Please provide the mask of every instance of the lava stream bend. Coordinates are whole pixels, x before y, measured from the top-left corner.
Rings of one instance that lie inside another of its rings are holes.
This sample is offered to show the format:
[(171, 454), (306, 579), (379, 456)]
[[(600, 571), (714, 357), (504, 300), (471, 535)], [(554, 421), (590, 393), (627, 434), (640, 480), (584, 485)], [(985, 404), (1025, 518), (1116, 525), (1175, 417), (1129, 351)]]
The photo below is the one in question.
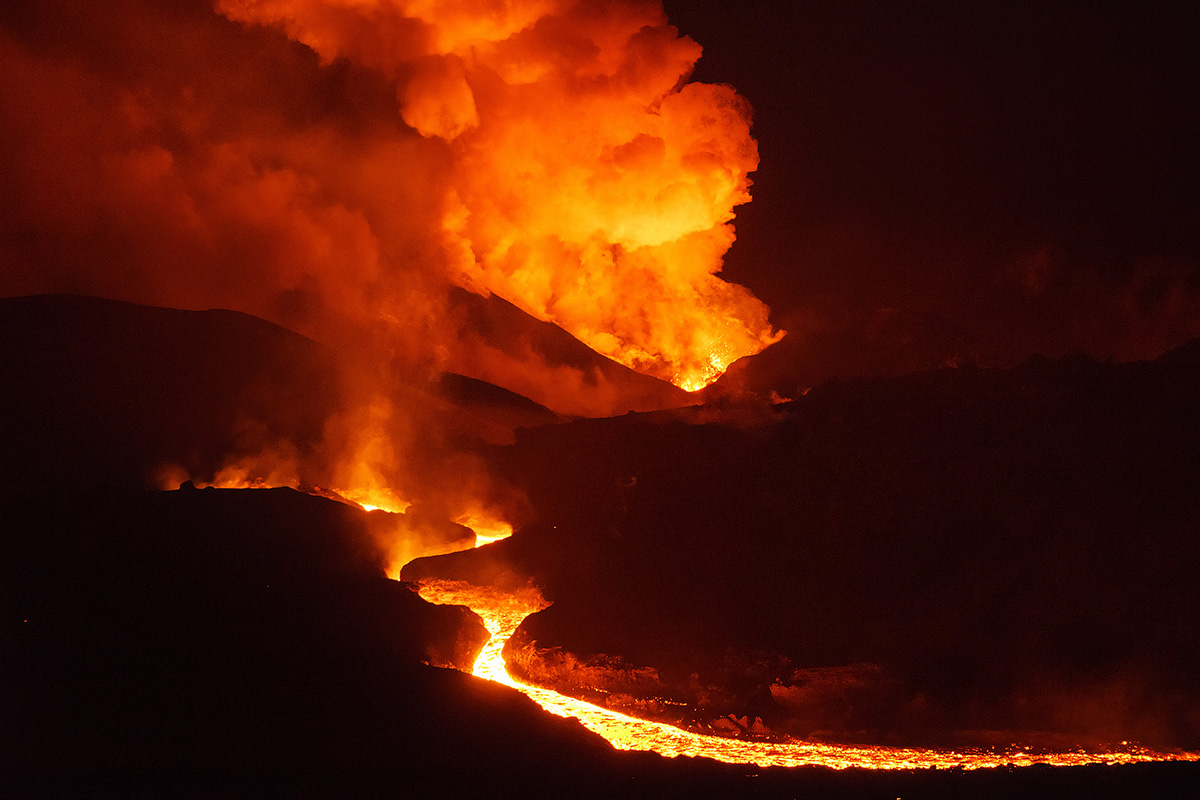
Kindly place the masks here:
[(1162, 754), (1136, 748), (1115, 752), (1026, 753), (1015, 748), (1011, 751), (950, 751), (843, 745), (795, 741), (780, 743), (752, 742), (693, 733), (667, 724), (638, 719), (542, 688), (516, 681), (508, 674), (502, 655), (502, 648), (524, 617), (548, 605), (534, 589), (513, 593), (456, 581), (427, 581), (420, 584), (420, 596), (431, 603), (467, 606), (482, 618), (491, 636), (474, 663), (473, 675), (518, 689), (548, 711), (563, 717), (573, 717), (621, 750), (650, 750), (665, 756), (699, 756), (730, 763), (766, 766), (821, 766), (833, 768), (909, 769), (920, 768), (953, 768), (970, 769), (1041, 764), (1071, 766), (1098, 763), (1113, 764), (1165, 760), (1200, 760), (1200, 753)]

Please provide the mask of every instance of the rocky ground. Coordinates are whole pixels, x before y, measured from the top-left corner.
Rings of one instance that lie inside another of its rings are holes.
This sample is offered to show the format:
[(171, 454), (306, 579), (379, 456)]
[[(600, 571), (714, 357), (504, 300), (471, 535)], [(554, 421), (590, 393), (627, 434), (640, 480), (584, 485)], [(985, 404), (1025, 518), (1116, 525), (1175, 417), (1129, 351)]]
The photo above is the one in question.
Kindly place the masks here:
[(97, 489), (7, 494), (0, 499), (0, 671), (4, 678), (0, 771), (7, 797), (123, 796), (648, 797), (711, 796), (713, 792), (742, 797), (1055, 796), (1082, 790), (1090, 797), (1177, 796), (1199, 778), (1194, 764), (942, 773), (884, 773), (742, 768), (696, 759), (667, 760), (651, 754), (619, 753), (572, 721), (548, 716), (521, 694), (433, 664), (467, 665), (481, 641), (481, 625), (466, 609), (425, 605), (408, 586), (386, 579), (361, 512), (340, 503), (287, 490), (196, 490), (137, 492)]
[(788, 404), (730, 402), (687, 410), (593, 420), (521, 432), (516, 445), (496, 457), (527, 491), (538, 521), (491, 548), (411, 563), (404, 576), (435, 575), (501, 583), (534, 580), (555, 604), (525, 621), (507, 651), (517, 669), (538, 682), (640, 714), (703, 727), (732, 712), (742, 736), (782, 734), (874, 743), (957, 745), (1020, 741), (1049, 748), (1137, 740), (1157, 746), (1200, 747), (1200, 648), (1193, 576), (1200, 567), (1200, 352), (1193, 344), (1151, 363), (1105, 364), (1084, 357), (1033, 361), (1015, 370), (948, 369), (894, 379), (831, 382)]
[[(164, 461), (208, 471), (257, 443), (246, 432), (282, 437), (320, 469), (319, 433), (342, 400), (337, 365), (319, 345), (259, 320), (226, 312), (178, 312), (84, 298), (19, 298), (2, 301), (0, 355), (0, 782), (5, 796), (772, 797), (1184, 797), (1200, 784), (1195, 763), (943, 773), (763, 769), (616, 751), (573, 721), (552, 718), (519, 693), (461, 674), (483, 640), (479, 620), (463, 609), (429, 606), (406, 585), (385, 579), (387, 528), (400, 526), (455, 540), (463, 530), (428, 515), (391, 515), (289, 490), (146, 489)], [(1049, 633), (1068, 634), (1066, 664), (1126, 664), (1129, 643), (1145, 645), (1162, 681), (1192, 662), (1190, 604), (1145, 613), (1144, 602), (1178, 597), (1178, 576), (1191, 573), (1192, 409), (1188, 354), (1154, 367), (1132, 367), (1129, 381), (1102, 365), (1047, 365), (1029, 367), (1037, 391), (975, 375), (976, 404), (962, 404), (955, 377), (826, 387), (796, 406), (731, 405), (540, 428), (505, 446), (517, 425), (561, 421), (552, 412), (480, 382), (453, 378), (412, 392), (426, 410), (454, 418), (449, 430), (488, 458), (491, 469), (523, 482), (538, 519), (504, 543), (465, 555), (414, 565), (413, 573), (468, 571), (477, 579), (519, 583), (534, 574), (557, 603), (525, 628), (531, 639), (590, 665), (593, 653), (635, 667), (671, 691), (700, 683), (713, 710), (763, 696), (753, 688), (785, 666), (788, 690), (846, 656), (852, 636), (831, 634), (869, 608), (899, 631), (865, 638), (866, 654), (922, 632), (905, 621), (937, 605), (906, 587), (927, 587), (934, 594), (983, 585), (973, 604), (934, 617), (924, 642), (951, 641), (956, 653), (1001, 655), (1028, 614), (1020, 587), (1064, 584), (1096, 606), (1068, 604)], [(998, 500), (988, 507), (996, 520), (968, 539), (945, 537), (980, 519), (977, 488), (1015, 465), (1003, 497), (1031, 495), (1021, 517)], [(1005, 620), (990, 651), (952, 625), (957, 618)], [(953, 439), (990, 442), (995, 470), (982, 459), (946, 462)], [(872, 536), (876, 526), (924, 544), (927, 562)], [(1074, 423), (1053, 412), (1070, 402), (1097, 409)], [(995, 570), (1018, 545), (1037, 549), (1008, 572)], [(1049, 513), (1018, 541), (995, 534)], [(780, 643), (748, 673), (743, 659), (771, 640)], [(820, 608), (821, 614), (784, 614), (773, 601), (796, 594), (789, 609)], [(1184, 680), (1167, 706), (1186, 710), (1191, 685)], [(1118, 646), (1081, 651), (1111, 628)], [(909, 414), (904, 386), (933, 412)], [(936, 521), (948, 507), (951, 520), (925, 530), (912, 521)], [(1093, 487), (1133, 487), (1110, 499)], [(1044, 414), (1043, 428), (1029, 429), (1028, 414)], [(1090, 459), (1069, 456), (1091, 441)]]

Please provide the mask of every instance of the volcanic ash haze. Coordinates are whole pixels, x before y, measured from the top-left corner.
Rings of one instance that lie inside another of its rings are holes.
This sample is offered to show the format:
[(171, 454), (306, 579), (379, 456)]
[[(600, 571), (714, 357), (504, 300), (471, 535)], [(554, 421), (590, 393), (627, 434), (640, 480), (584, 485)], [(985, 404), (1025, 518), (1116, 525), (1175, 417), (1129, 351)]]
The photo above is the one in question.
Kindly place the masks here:
[[(179, 307), (228, 307), (253, 313), (333, 344), (377, 342), (382, 355), (421, 368), (448, 369), (482, 357), (445, 306), (450, 285), (505, 298), (537, 318), (556, 323), (597, 351), (633, 368), (693, 390), (715, 379), (728, 364), (775, 341), (765, 306), (744, 289), (716, 277), (733, 237), (734, 208), (745, 201), (758, 157), (746, 103), (730, 87), (685, 82), (702, 49), (667, 23), (660, 2), (295, 0), (218, 0), (216, 6), (126, 0), (106, 9), (37, 2), (1, 12), (0, 59), (9, 78), (0, 90), (1, 162), (9, 197), (2, 215), (0, 290), (11, 294), (66, 290)], [(572, 384), (548, 375), (547, 388)]]

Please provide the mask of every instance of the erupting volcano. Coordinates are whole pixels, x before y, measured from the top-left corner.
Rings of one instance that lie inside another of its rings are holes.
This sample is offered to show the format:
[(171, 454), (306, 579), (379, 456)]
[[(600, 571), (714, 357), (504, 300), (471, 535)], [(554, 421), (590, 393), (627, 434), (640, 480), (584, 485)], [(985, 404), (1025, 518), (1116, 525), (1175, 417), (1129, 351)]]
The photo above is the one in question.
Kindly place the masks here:
[(13, 795), (111, 793), (353, 796), (1193, 796), (1200, 777), (1200, 236), (1195, 226), (1199, 65), (1183, 14), (1129, 2), (1086, 11), (1006, 3), (755, 4), (745, 8), (698, 0), (124, 0), (107, 5), (33, 0), (0, 11), (0, 642), (0, 780)]

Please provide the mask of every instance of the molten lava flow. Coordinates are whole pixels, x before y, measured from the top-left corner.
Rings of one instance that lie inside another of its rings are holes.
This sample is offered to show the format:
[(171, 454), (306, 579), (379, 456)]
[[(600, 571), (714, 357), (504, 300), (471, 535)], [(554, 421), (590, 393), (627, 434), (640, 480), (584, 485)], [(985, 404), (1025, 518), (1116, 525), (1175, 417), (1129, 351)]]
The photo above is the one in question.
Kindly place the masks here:
[(486, 510), (480, 509), (465, 513), (455, 518), (454, 522), (469, 528), (476, 534), (476, 547), (505, 539), (512, 535), (513, 529), (511, 524), (490, 514)]
[(1200, 760), (1200, 753), (1161, 754), (1134, 747), (1116, 752), (1028, 753), (1015, 748), (1006, 752), (928, 750), (882, 747), (865, 747), (795, 741), (783, 743), (761, 743), (696, 734), (668, 725), (634, 718), (538, 687), (516, 682), (508, 673), (500, 651), (525, 616), (548, 605), (534, 588), (514, 593), (452, 581), (432, 581), (421, 584), (420, 596), (431, 603), (465, 605), (481, 616), (491, 637), (474, 663), (473, 674), (514, 688), (526, 694), (548, 711), (562, 717), (574, 717), (621, 750), (651, 750), (666, 756), (699, 756), (730, 763), (766, 766), (821, 766), (833, 768), (911, 769), (918, 768), (974, 768), (1041, 765), (1070, 766), (1097, 763), (1115, 764), (1162, 760)]
[[(237, 489), (258, 489), (287, 488), (356, 505), (366, 511), (380, 510), (395, 514), (403, 514), (411, 504), (398, 496), (394, 491), (384, 488), (339, 489), (327, 490), (320, 487), (303, 486), (295, 479), (281, 479), (275, 476), (265, 477), (252, 476), (245, 471), (237, 468), (225, 468), (218, 473), (211, 482), (193, 480), (193, 484), (198, 488)], [(163, 488), (176, 489), (184, 481), (176, 479)], [(499, 536), (489, 541), (505, 537)]]
[(377, 488), (375, 489), (364, 489), (334, 490), (336, 494), (368, 511), (381, 510), (391, 513), (404, 513), (411, 504), (397, 496), (392, 490)]
[[(1166, 760), (1200, 761), (1200, 753), (1160, 754), (1136, 747), (1105, 753), (1079, 751), (1029, 753), (1015, 747), (1005, 751), (951, 751), (855, 746), (795, 741), (763, 743), (699, 734), (665, 724), (635, 718), (539, 687), (517, 682), (508, 674), (502, 655), (503, 647), (525, 617), (549, 605), (535, 588), (512, 592), (454, 581), (429, 581), (420, 585), (420, 597), (431, 603), (467, 606), (482, 618), (490, 636), (473, 665), (473, 675), (520, 690), (548, 711), (562, 717), (573, 717), (620, 749), (653, 751), (666, 756), (699, 756), (730, 763), (766, 766), (822, 766), (835, 768), (911, 769), (916, 768), (977, 768), (1042, 764), (1068, 766), (1096, 763), (1114, 764)], [(479, 509), (461, 514), (455, 521), (475, 531), (477, 547), (512, 535), (511, 525)], [(422, 548), (399, 537), (387, 574), (395, 580), (403, 564), (416, 557), (453, 551), (457, 547)], [(269, 482), (230, 472), (211, 485), (227, 488), (266, 488)], [(362, 498), (356, 502), (368, 511), (373, 510), (365, 492), (342, 492), (342, 500), (352, 496)]]

